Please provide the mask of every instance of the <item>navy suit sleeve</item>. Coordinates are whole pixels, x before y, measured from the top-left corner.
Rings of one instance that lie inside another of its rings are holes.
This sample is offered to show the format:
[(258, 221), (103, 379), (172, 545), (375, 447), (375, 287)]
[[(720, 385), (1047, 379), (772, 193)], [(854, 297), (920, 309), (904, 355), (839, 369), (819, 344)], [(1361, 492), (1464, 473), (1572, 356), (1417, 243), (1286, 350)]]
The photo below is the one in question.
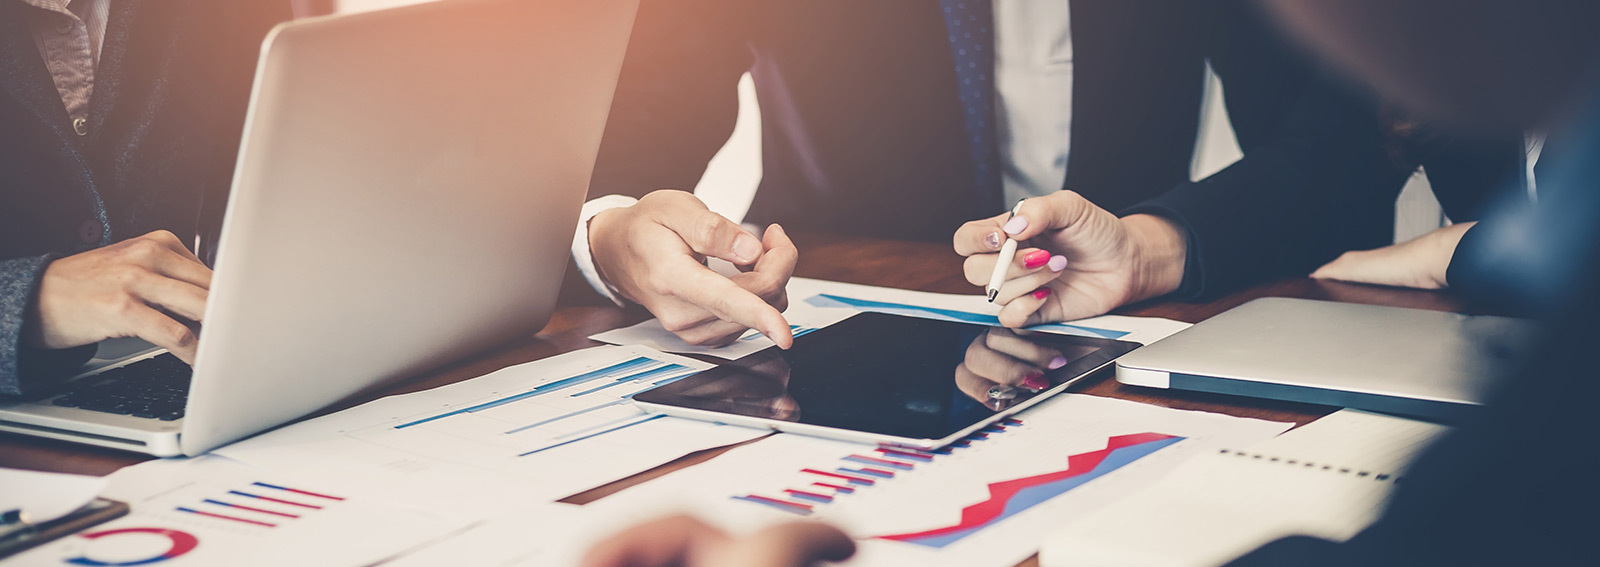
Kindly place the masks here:
[(23, 330), (38, 292), (39, 281), (52, 258), (48, 255), (0, 260), (0, 395), (21, 395), (30, 384), (64, 376), (87, 360), (94, 351), (92, 346), (58, 351), (29, 348), (23, 344)]
[(1306, 274), (1346, 250), (1377, 248), (1392, 241), (1394, 201), (1410, 172), (1398, 167), (1385, 152), (1375, 104), (1366, 95), (1323, 73), (1269, 30), (1270, 26), (1246, 8), (1235, 7), (1222, 16), (1221, 32), (1210, 48), (1210, 64), (1223, 83), (1229, 117), (1245, 157), (1207, 179), (1181, 184), (1158, 197), (1120, 212), (1154, 214), (1173, 220), (1187, 232), (1190, 251), (1184, 282), (1177, 295), (1192, 300), (1217, 296), (1274, 277)]
[(726, 143), (734, 128), (738, 111), (737, 81), (752, 65), (753, 56), (747, 36), (753, 23), (749, 12), (757, 2), (714, 2), (702, 0), (642, 0), (638, 13), (591, 183), (590, 198), (616, 193), (638, 197), (658, 188), (694, 189), (714, 154)]

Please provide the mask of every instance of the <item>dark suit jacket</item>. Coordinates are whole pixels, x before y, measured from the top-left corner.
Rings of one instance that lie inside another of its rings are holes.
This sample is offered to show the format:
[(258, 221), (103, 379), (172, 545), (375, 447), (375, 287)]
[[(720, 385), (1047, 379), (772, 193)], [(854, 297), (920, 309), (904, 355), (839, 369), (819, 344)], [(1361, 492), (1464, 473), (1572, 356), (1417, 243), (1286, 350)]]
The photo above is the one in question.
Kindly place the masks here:
[[(789, 228), (945, 242), (962, 222), (997, 213), (1000, 203), (979, 203), (942, 13), (932, 0), (643, 0), (590, 194), (641, 194), (659, 188), (690, 188), (730, 133), (736, 116), (736, 80), (751, 71), (762, 105), (764, 177), (748, 217), (756, 222), (782, 222)], [(1188, 296), (1229, 289), (1268, 275), (1312, 268), (1344, 250), (1380, 246), (1392, 235), (1393, 201), (1407, 174), (1387, 159), (1377, 127), (1377, 112), (1365, 95), (1324, 77), (1300, 52), (1282, 40), (1250, 2), (1235, 1), (1081, 0), (1072, 4), (1074, 68), (1071, 149), (1064, 185), (1112, 211), (1164, 214), (1188, 228), (1194, 252)], [(1188, 181), (1207, 60), (1224, 83), (1229, 116), (1246, 158), (1222, 173), (1194, 184)]]
[(27, 25), (25, 4), (0, 1), (0, 192), (0, 394), (18, 394), (20, 376), (43, 377), (49, 371), (23, 372), (21, 366), (52, 362), (52, 353), (28, 351), (21, 346), (21, 330), (37, 291), (38, 279), (51, 258), (81, 252), (161, 228), (187, 239), (194, 235), (203, 193), (213, 193), (213, 205), (226, 198), (261, 40), (273, 24), (289, 19), (289, 2), (268, 0), (121, 0), (113, 2), (90, 108), (89, 135), (77, 137)]
[[(1379, 144), (1365, 149), (1354, 143), (1335, 150), (1351, 160), (1351, 171), (1325, 171), (1326, 181), (1293, 186), (1276, 186), (1240, 180), (1230, 168), (1208, 180), (1180, 186), (1123, 213), (1151, 213), (1173, 218), (1188, 229), (1190, 248), (1184, 281), (1176, 296), (1183, 299), (1207, 299), (1273, 278), (1305, 275), (1346, 251), (1378, 248), (1392, 243), (1395, 203), (1409, 173), (1422, 166), (1445, 215), (1453, 222), (1479, 221), (1495, 208), (1526, 205), (1523, 165), (1523, 141), (1520, 135), (1462, 137), (1443, 134), (1420, 149), (1406, 142), (1363, 140), (1361, 144)], [(1452, 269), (1449, 283), (1454, 286), (1482, 277)], [(1411, 148), (1411, 156), (1379, 157), (1394, 145)]]

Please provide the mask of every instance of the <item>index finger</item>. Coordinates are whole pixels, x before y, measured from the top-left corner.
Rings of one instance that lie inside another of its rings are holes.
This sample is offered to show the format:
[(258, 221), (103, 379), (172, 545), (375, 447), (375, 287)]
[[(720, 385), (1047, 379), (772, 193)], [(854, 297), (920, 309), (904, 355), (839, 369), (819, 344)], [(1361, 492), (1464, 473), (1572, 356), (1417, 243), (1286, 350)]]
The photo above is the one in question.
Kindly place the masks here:
[(1064, 190), (1041, 197), (1026, 199), (1020, 204), (1015, 218), (1024, 219), (1015, 223), (1021, 227), (1012, 237), (1020, 241), (1036, 237), (1048, 230), (1055, 230), (1067, 228), (1079, 222), (1099, 208), (1074, 191)]
[(735, 322), (760, 331), (781, 348), (788, 349), (793, 345), (793, 335), (787, 321), (777, 309), (753, 293), (741, 287), (731, 280), (686, 257), (670, 260), (675, 263), (681, 263), (682, 285), (673, 290), (673, 295), (687, 302), (705, 309), (723, 320)]

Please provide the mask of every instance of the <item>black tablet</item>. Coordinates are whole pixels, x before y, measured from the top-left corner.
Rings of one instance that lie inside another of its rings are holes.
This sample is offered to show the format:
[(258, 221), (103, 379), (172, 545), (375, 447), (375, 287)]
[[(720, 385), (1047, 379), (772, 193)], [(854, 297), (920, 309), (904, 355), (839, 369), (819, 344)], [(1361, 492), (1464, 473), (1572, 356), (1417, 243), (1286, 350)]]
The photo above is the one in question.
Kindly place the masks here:
[(1099, 338), (1018, 331), (1005, 328), (864, 312), (796, 339), (791, 351), (771, 348), (634, 396), (635, 403), (650, 412), (863, 442), (930, 448), (941, 447), (1025, 409), (1138, 347), (1136, 343)]

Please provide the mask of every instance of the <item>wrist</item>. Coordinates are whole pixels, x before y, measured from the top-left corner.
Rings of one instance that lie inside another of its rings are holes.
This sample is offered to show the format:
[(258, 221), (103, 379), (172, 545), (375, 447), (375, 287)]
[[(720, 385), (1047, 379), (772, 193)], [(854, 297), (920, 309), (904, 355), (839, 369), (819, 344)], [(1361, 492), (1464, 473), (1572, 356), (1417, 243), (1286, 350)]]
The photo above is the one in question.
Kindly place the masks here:
[(22, 326), (20, 330), (20, 342), (23, 346), (38, 349), (48, 349), (53, 348), (48, 337), (44, 316), (43, 304), (47, 291), (45, 287), (54, 283), (48, 281), (51, 269), (55, 264), (55, 260), (47, 260), (40, 270), (37, 282), (33, 288), (25, 306), (22, 319)]
[(613, 225), (626, 222), (626, 218), (618, 220), (616, 209), (624, 209), (638, 202), (634, 198), (618, 195), (609, 195), (586, 202), (581, 209), (572, 244), (571, 252), (577, 268), (585, 280), (596, 293), (620, 307), (624, 305), (622, 295), (603, 272), (603, 265), (614, 261), (614, 251), (610, 250), (609, 239), (617, 228)]
[(1467, 231), (1473, 226), (1476, 222), (1465, 222), (1451, 225), (1428, 234), (1418, 240), (1424, 240), (1429, 244), (1424, 247), (1426, 256), (1419, 260), (1420, 264), (1427, 267), (1426, 279), (1433, 289), (1442, 289), (1448, 287), (1448, 270), (1456, 249)]
[(1181, 286), (1186, 267), (1187, 253), (1187, 234), (1179, 225), (1163, 217), (1146, 214), (1135, 214), (1120, 219), (1129, 236), (1132, 276), (1129, 303), (1166, 295), (1175, 291)]
[(596, 275), (603, 284), (613, 289), (612, 280), (607, 272), (605, 259), (611, 255), (602, 252), (609, 229), (618, 212), (618, 209), (609, 209), (597, 213), (587, 221), (585, 229), (587, 231), (589, 250), (593, 262)]

